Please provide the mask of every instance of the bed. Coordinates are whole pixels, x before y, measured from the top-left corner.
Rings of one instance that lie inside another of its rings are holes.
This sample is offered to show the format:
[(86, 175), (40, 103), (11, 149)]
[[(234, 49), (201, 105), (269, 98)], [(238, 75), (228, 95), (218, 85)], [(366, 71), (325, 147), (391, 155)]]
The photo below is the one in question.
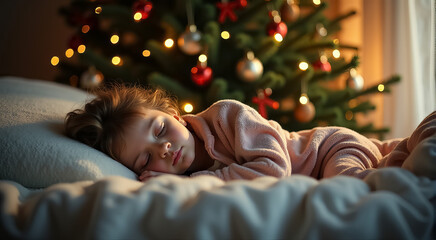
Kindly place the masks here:
[[(420, 177), (400, 168), (387, 168), (371, 173), (363, 181), (356, 178), (341, 176), (320, 180), (301, 175), (295, 175), (285, 178), (264, 177), (249, 181), (241, 180), (226, 182), (211, 176), (201, 176), (189, 178), (172, 175), (162, 175), (143, 183), (136, 180), (136, 175), (128, 169), (105, 155), (85, 145), (65, 137), (62, 124), (66, 113), (83, 105), (92, 95), (80, 90), (51, 82), (7, 76), (0, 79), (0, 236), (15, 239), (435, 239), (436, 203), (436, 178)], [(436, 152), (426, 156), (436, 160)]]

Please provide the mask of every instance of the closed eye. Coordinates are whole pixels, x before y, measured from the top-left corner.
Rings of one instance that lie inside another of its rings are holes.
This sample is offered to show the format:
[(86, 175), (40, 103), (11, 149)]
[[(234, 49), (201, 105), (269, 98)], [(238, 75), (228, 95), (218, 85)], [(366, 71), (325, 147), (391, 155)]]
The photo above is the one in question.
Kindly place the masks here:
[(163, 121), (160, 125), (158, 134), (155, 136), (159, 137), (163, 135), (165, 131), (166, 128), (164, 123)]

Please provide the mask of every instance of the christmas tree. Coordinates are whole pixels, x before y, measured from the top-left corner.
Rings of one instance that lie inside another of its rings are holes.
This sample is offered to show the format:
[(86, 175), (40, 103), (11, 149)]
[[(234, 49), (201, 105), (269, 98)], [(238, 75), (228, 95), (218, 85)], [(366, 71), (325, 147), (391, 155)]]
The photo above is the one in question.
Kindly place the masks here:
[[(58, 81), (91, 90), (102, 85), (117, 82), (147, 86), (157, 86), (167, 90), (178, 97), (183, 113), (197, 113), (219, 99), (235, 99), (252, 106), (265, 118), (276, 120), (286, 129), (293, 131), (327, 125), (344, 126), (364, 134), (373, 133), (384, 134), (388, 128), (375, 128), (372, 124), (362, 125), (355, 119), (356, 114), (364, 114), (376, 108), (369, 100), (362, 100), (361, 96), (389, 91), (389, 85), (399, 81), (398, 76), (383, 80), (379, 84), (363, 89), (363, 78), (355, 71), (359, 64), (356, 46), (342, 45), (334, 36), (340, 29), (340, 23), (356, 13), (353, 11), (329, 20), (323, 12), (329, 5), (321, 1), (287, 0), (232, 0), (224, 1), (200, 0), (160, 1), (137, 0), (74, 0), (60, 10), (70, 26), (77, 29), (77, 33), (71, 37), (65, 59), (53, 58), (52, 63), (60, 68)], [(332, 89), (327, 83), (347, 74), (347, 86), (342, 89)], [(341, 58), (340, 53), (342, 49), (355, 50), (357, 54), (350, 59)]]

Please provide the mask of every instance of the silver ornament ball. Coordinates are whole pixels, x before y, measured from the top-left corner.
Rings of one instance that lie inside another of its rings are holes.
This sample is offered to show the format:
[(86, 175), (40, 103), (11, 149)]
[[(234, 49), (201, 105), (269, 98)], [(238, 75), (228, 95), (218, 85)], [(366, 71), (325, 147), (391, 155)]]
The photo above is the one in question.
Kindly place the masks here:
[(358, 91), (362, 90), (364, 86), (364, 81), (363, 77), (359, 74), (357, 72), (354, 68), (350, 70), (350, 75), (348, 78), (346, 82), (347, 86), (348, 87)]
[(190, 28), (185, 31), (178, 39), (178, 45), (181, 51), (189, 55), (195, 55), (201, 52), (202, 48), (201, 44), (200, 42), (202, 37), (201, 32), (198, 31), (194, 28)]
[(80, 82), (80, 87), (84, 89), (94, 89), (98, 87), (102, 84), (104, 78), (103, 74), (93, 67), (92, 67), (86, 71), (81, 75)]
[(257, 80), (263, 73), (263, 65), (261, 61), (259, 59), (255, 58), (253, 54), (248, 53), (246, 58), (243, 59), (238, 62), (237, 67), (237, 73), (239, 77), (243, 80), (247, 82), (251, 82)]

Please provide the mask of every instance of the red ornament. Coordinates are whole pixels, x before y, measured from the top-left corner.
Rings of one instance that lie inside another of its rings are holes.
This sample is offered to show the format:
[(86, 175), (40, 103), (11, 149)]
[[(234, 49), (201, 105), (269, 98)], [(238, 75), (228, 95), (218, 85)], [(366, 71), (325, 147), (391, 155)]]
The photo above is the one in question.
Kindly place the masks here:
[(318, 70), (326, 72), (330, 72), (331, 70), (331, 64), (327, 61), (319, 60), (317, 61), (312, 64), (315, 70)]
[(236, 1), (238, 5), (237, 8), (240, 9), (238, 8), (243, 8), (247, 6), (248, 2), (247, 4), (247, 0), (238, 0)]
[(287, 25), (283, 22), (281, 21), (277, 23), (273, 21), (267, 25), (267, 34), (270, 36), (275, 36), (275, 34), (280, 34), (283, 38), (286, 36), (288, 29), (287, 30)]
[(241, 1), (234, 1), (230, 2), (226, 2), (228, 3), (220, 2), (215, 5), (219, 8), (220, 12), (218, 20), (220, 23), (224, 23), (227, 17), (229, 17), (231, 21), (235, 22), (237, 19), (237, 17), (235, 13), (234, 14), (234, 10), (241, 7), (243, 5), (239, 2)]
[(207, 67), (204, 67), (200, 65), (196, 66), (191, 69), (191, 77), (195, 84), (196, 84), (199, 86), (204, 86), (210, 83), (213, 73), (211, 68), (206, 66)]
[(139, 0), (135, 2), (134, 3), (132, 7), (133, 11), (134, 14), (139, 13), (141, 14), (141, 20), (147, 19), (149, 16), (153, 7), (153, 5), (151, 1), (145, 0)]
[(257, 97), (253, 97), (252, 100), (253, 103), (258, 105), (258, 111), (260, 115), (266, 119), (267, 119), (267, 115), (266, 106), (272, 107), (274, 109), (278, 109), (279, 107), (279, 103), (275, 101), (268, 97), (272, 94), (272, 93), (271, 89), (268, 88), (261, 91), (258, 91), (258, 93)]

